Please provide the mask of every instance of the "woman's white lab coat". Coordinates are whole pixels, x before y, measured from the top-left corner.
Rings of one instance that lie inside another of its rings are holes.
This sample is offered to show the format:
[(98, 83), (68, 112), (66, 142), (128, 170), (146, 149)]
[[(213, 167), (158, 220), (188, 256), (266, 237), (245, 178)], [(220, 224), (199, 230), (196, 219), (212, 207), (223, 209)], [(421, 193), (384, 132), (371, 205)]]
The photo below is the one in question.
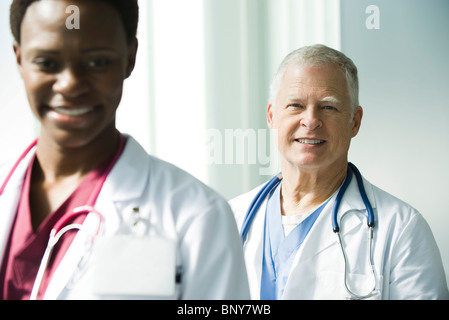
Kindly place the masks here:
[[(371, 299), (448, 299), (449, 295), (439, 250), (429, 227), (422, 215), (413, 208), (364, 180), (366, 191), (375, 213), (374, 246), (373, 251), (375, 267), (379, 283), (380, 294)], [(318, 218), (295, 256), (282, 299), (345, 299), (349, 298), (344, 285), (344, 260), (331, 224), (331, 212), (335, 202), (335, 194)], [(372, 288), (373, 280), (368, 261), (368, 228), (366, 224), (366, 210), (358, 189), (356, 179), (352, 179), (339, 208), (338, 218), (349, 267), (348, 285), (357, 294), (368, 294)], [(244, 244), (244, 252), (252, 299), (259, 299), (263, 249), (265, 212), (267, 199), (254, 218)], [(261, 187), (261, 186), (230, 201), (239, 228), (241, 228), (248, 206)], [(342, 216), (346, 217), (340, 222)]]
[[(85, 249), (86, 242), (81, 231), (77, 235), (51, 280), (45, 295), (45, 299), (124, 299), (129, 298), (234, 299), (249, 299), (248, 282), (246, 276), (240, 238), (230, 209), (226, 201), (213, 191), (185, 172), (169, 164), (148, 155), (133, 138), (128, 137), (124, 152), (108, 177), (97, 200), (95, 207), (103, 216), (103, 220), (100, 235), (111, 236), (130, 233), (131, 227), (128, 223), (133, 217), (134, 208), (139, 208), (140, 217), (149, 230), (149, 235), (153, 237), (157, 236), (174, 240), (177, 248), (176, 261), (178, 276), (181, 280), (172, 296), (135, 296), (109, 295), (101, 296), (94, 293), (94, 272), (91, 258), (96, 252), (95, 243), (87, 256)], [(5, 249), (17, 208), (25, 172), (30, 160), (32, 153), (20, 164), (0, 199), (0, 259), (3, 259)], [(94, 228), (98, 225), (95, 215), (91, 214), (85, 220), (84, 226)], [(11, 167), (10, 165), (0, 167), (0, 180), (2, 184)]]

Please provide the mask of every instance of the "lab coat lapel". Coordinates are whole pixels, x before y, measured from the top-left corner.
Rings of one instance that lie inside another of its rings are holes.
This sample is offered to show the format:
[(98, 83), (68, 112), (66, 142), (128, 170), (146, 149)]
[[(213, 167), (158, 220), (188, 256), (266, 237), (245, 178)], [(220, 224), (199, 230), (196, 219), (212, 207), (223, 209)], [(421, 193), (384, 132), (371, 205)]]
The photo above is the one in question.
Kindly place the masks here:
[(250, 229), (249, 229), (247, 238), (252, 240), (244, 242), (245, 259), (247, 270), (249, 285), (250, 283), (251, 296), (255, 297), (260, 295), (260, 281), (262, 274), (262, 265), (264, 245), (264, 231), (267, 199), (265, 199), (254, 218)]
[[(10, 236), (11, 230), (17, 211), (23, 185), (26, 171), (32, 159), (34, 159), (35, 149), (32, 149), (29, 153), (21, 162), (10, 179), (4, 192), (0, 197), (0, 264)], [(13, 167), (13, 163), (7, 165), (5, 175), (2, 175), (2, 179), (0, 182), (2, 185), (7, 175)]]
[(6, 190), (0, 198), (0, 266), (11, 232), (12, 225), (17, 211), (22, 185), (8, 186), (8, 190)]
[[(310, 231), (309, 234), (298, 251), (292, 266), (292, 270), (295, 268), (301, 268), (301, 265), (305, 264), (312, 258), (324, 253), (326, 249), (337, 244), (337, 238), (332, 229), (331, 219), (335, 201), (336, 194), (334, 194)], [(355, 210), (364, 212), (363, 218), (359, 215), (351, 215), (351, 217), (345, 220), (344, 226), (340, 226), (342, 235), (348, 233), (361, 224), (366, 222), (366, 208), (361, 198), (356, 179), (353, 178), (341, 202), (338, 212), (338, 221), (340, 221), (341, 217), (350, 211)], [(374, 210), (376, 206), (373, 194), (372, 185), (364, 179), (364, 184), (367, 195)], [(296, 275), (302, 274), (299, 271), (295, 276), (290, 276), (285, 289), (285, 295), (288, 294), (289, 283), (293, 281), (300, 281)]]
[(324, 250), (335, 243), (336, 239), (331, 226), (331, 217), (333, 208), (335, 201), (335, 195), (328, 203), (320, 215), (315, 222), (310, 231), (308, 235), (299, 249), (292, 265), (292, 268), (306, 261), (312, 257), (319, 254)]
[[(102, 222), (100, 234), (105, 235), (109, 235), (117, 233), (123, 221), (123, 211), (127, 210), (131, 213), (133, 207), (139, 206), (139, 200), (147, 183), (149, 172), (148, 160), (145, 152), (132, 137), (128, 137), (127, 143), (124, 152), (112, 170), (107, 178), (95, 205), (96, 210), (100, 212), (102, 216)], [(55, 272), (46, 292), (45, 299), (55, 300), (60, 296), (64, 289), (70, 282), (74, 282), (81, 272), (87, 262), (85, 261), (89, 256), (86, 249), (86, 245), (88, 233), (83, 232), (79, 232), (75, 237), (71, 245), (58, 268)], [(89, 232), (95, 230), (98, 224), (94, 214), (89, 214), (83, 225)]]
[[(264, 237), (265, 214), (267, 203), (267, 199), (264, 200), (255, 215), (249, 227), (247, 235), (243, 241), (244, 257), (247, 270), (248, 281), (250, 285), (251, 297), (260, 297), (260, 281), (262, 273), (262, 265)], [(252, 201), (264, 186), (263, 184), (236, 198), (232, 199), (229, 203), (234, 213), (238, 228), (240, 233), (242, 231), (243, 225), (249, 206)]]

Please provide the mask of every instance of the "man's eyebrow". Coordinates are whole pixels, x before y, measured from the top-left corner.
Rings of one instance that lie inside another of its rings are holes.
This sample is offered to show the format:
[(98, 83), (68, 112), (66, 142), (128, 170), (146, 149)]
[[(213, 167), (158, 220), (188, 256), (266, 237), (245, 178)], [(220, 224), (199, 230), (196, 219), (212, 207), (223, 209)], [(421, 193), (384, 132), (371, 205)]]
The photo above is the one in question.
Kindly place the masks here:
[(287, 101), (296, 101), (294, 102), (298, 101), (302, 101), (303, 100), (299, 97), (295, 96), (288, 96), (287, 99)]
[(341, 101), (337, 98), (333, 96), (328, 96), (321, 99), (322, 102), (329, 102), (339, 104), (340, 102)]

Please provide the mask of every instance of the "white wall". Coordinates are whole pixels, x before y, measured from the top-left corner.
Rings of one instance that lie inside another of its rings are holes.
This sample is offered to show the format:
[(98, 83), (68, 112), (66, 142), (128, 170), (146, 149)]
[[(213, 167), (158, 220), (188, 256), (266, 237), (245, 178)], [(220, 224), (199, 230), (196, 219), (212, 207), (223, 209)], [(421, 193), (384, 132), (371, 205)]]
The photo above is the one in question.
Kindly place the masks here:
[[(207, 183), (229, 199), (249, 190), (266, 181), (279, 170), (278, 161), (278, 153), (273, 143), (270, 144), (270, 133), (266, 121), (266, 111), (270, 83), (282, 59), (291, 51), (301, 46), (320, 42), (338, 49), (340, 45), (339, 0), (205, 0), (205, 27), (206, 121), (207, 129), (212, 128), (221, 134), (223, 154), (222, 163), (209, 163)], [(243, 148), (238, 147), (238, 138), (245, 143)], [(225, 132), (235, 133), (234, 137), (229, 138)], [(237, 154), (244, 159), (243, 163), (237, 160)], [(230, 154), (234, 161), (225, 161)], [(264, 163), (264, 157), (270, 158), (269, 163)], [(250, 160), (251, 155), (256, 161)]]
[(20, 154), (36, 135), (38, 129), (27, 103), (26, 95), (15, 62), (12, 45), (12, 37), (9, 26), (9, 11), (10, 1), (0, 1), (0, 101), (0, 163), (11, 157), (11, 154)]
[[(341, 31), (342, 51), (354, 60), (359, 69), (361, 86), (360, 101), (365, 110), (360, 133), (354, 140), (350, 152), (350, 160), (357, 164), (364, 175), (376, 185), (409, 203), (419, 210), (429, 223), (439, 246), (448, 279), (449, 279), (449, 236), (447, 229), (449, 222), (448, 182), (449, 178), (449, 115), (448, 98), (449, 82), (448, 78), (449, 66), (448, 54), (449, 50), (449, 1), (445, 0), (422, 1), (418, 0), (342, 0), (341, 15), (342, 24)], [(368, 5), (377, 5), (380, 13), (380, 29), (366, 29), (365, 22), (369, 15), (364, 12)]]

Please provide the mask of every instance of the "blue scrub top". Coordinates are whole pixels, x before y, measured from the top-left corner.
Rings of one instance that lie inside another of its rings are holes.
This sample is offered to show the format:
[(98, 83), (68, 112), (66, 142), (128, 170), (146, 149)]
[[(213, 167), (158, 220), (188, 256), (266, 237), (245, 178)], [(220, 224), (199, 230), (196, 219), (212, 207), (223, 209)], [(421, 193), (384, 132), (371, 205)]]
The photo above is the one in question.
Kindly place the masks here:
[(281, 183), (270, 193), (267, 204), (265, 215), (264, 248), (262, 268), (261, 290), (260, 295), (261, 300), (276, 300), (282, 297), (295, 255), (318, 217), (326, 205), (328, 201), (324, 203), (298, 225), (285, 237), (282, 224), (280, 196)]

